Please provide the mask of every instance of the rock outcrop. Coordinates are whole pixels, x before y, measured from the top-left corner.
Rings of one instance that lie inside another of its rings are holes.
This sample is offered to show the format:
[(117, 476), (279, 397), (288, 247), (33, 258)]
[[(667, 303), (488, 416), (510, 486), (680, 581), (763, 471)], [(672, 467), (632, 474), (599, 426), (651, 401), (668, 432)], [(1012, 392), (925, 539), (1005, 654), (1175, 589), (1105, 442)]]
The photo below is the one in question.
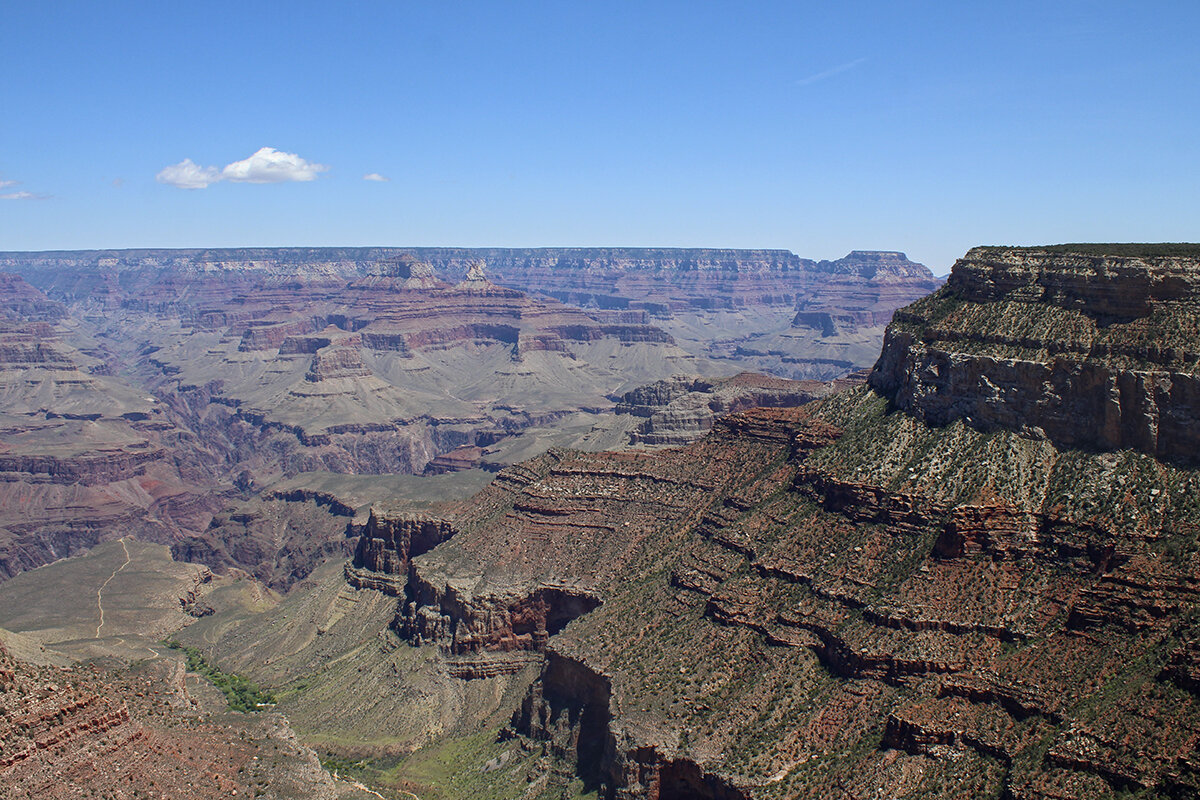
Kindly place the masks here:
[(840, 333), (854, 333), (857, 329), (883, 327), (890, 321), (895, 310), (937, 289), (942, 284), (923, 265), (910, 261), (904, 253), (880, 251), (853, 251), (842, 259), (818, 262), (813, 269), (822, 276), (797, 301), (797, 312), (792, 322), (793, 327), (820, 329), (822, 337), (833, 337)]
[(857, 374), (833, 381), (794, 381), (752, 373), (742, 373), (730, 378), (716, 379), (688, 376), (678, 376), (635, 389), (622, 395), (615, 412), (645, 419), (630, 435), (631, 443), (653, 445), (681, 445), (697, 440), (711, 430), (716, 419), (752, 408), (784, 408), (800, 406), (835, 391), (839, 391), (862, 382), (866, 375)]
[(871, 384), (889, 397), (895, 406), (936, 426), (960, 420), (982, 431), (1002, 429), (1048, 439), (1061, 446), (1105, 450), (1133, 449), (1167, 460), (1195, 464), (1200, 456), (1200, 386), (1196, 376), (1200, 357), (1200, 259), (1170, 256), (1117, 257), (1017, 249), (976, 248), (956, 264), (951, 279), (939, 293), (903, 311), (890, 331)]

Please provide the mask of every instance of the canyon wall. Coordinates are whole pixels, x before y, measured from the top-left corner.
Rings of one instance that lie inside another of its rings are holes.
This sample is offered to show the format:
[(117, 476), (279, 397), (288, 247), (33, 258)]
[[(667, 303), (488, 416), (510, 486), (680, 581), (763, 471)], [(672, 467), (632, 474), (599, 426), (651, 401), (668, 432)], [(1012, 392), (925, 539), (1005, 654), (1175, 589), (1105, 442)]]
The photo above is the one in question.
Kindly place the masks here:
[(1196, 376), (1200, 347), (1196, 309), (1200, 301), (1200, 273), (1194, 259), (1171, 257), (1110, 257), (1054, 254), (1035, 250), (977, 248), (957, 263), (949, 282), (938, 294), (902, 311), (889, 331), (872, 383), (899, 408), (937, 426), (960, 420), (980, 430), (1004, 429), (1050, 440), (1063, 446), (1108, 450), (1133, 449), (1167, 460), (1195, 463), (1200, 451), (1200, 388)]
[[(1058, 383), (1029, 381), (1030, 370), (1065, 358), (1065, 368), (1168, 372), (1171, 382), (1194, 380), (1197, 305), (1187, 286), (1200, 263), (991, 249), (968, 253), (942, 291), (901, 313), (868, 385), (832, 394), (800, 408), (757, 410), (720, 419), (708, 436), (683, 448), (644, 455), (555, 453), (503, 472), (445, 542), (410, 560), (395, 627), (413, 643), (436, 643), (450, 675), (473, 681), (515, 651), (541, 655), (541, 676), (515, 711), (509, 731), (548, 752), (603, 798), (906, 796), (950, 797), (1085, 798), (1127, 792), (1184, 797), (1199, 790), (1200, 702), (1191, 664), (1197, 639), (1192, 618), (1200, 600), (1200, 470), (1179, 453), (1145, 440), (1070, 439), (1051, 424), (1023, 425), (1011, 404), (1029, 396), (1080, 430), (1104, 430), (1103, 416)], [(594, 598), (556, 632), (531, 609), (545, 609), (552, 585)], [(990, 382), (946, 380), (925, 365), (934, 349)], [(674, 390), (666, 384), (631, 398), (660, 404)]]
[[(941, 285), (927, 268), (896, 252), (856, 251), (836, 261), (812, 261), (787, 251), (686, 248), (254, 248), (190, 250), (130, 250), (0, 253), (0, 270), (16, 271), (58, 300), (98, 309), (122, 308), (134, 303), (162, 311), (173, 296), (206, 297), (210, 305), (196, 319), (211, 324), (234, 322), (240, 312), (222, 306), (263, 281), (319, 293), (341, 281), (359, 279), (377, 272), (379, 263), (426, 263), (430, 271), (408, 287), (429, 284), (434, 275), (464, 288), (479, 288), (479, 275), (468, 274), (482, 262), (495, 284), (592, 310), (648, 314), (689, 353), (730, 363), (729, 371), (753, 369), (797, 379), (828, 379), (871, 364), (892, 311)], [(538, 337), (530, 337), (527, 346), (542, 347)]]

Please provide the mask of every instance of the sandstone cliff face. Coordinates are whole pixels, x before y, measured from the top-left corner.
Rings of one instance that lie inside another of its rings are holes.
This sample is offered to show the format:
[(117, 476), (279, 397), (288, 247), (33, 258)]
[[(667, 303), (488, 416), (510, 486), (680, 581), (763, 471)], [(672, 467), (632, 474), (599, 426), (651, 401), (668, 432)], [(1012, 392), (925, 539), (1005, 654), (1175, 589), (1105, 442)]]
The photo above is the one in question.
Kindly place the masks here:
[(1200, 259), (1175, 257), (1125, 258), (977, 248), (958, 262), (944, 290), (902, 312), (890, 331), (871, 384), (890, 397), (895, 406), (938, 426), (961, 419), (980, 430), (1004, 429), (1050, 440), (1063, 446), (1114, 450), (1130, 448), (1165, 459), (1196, 463), (1200, 442), (1200, 386), (1195, 375), (1200, 356)]
[[(967, 324), (984, 318), (1061, 320), (1024, 349), (1070, 352), (1066, 345), (1104, 335), (1114, 347), (1128, 345), (1132, 324), (1191, 312), (1163, 305), (1188, 302), (1175, 275), (1141, 301), (1105, 289), (1094, 301), (1090, 277), (1055, 277), (1073, 261), (1050, 253), (1032, 274), (1059, 288), (1039, 302), (1011, 299), (1013, 279), (997, 300), (964, 300), (952, 284), (896, 321), (871, 383), (796, 409), (765, 409), (725, 418), (708, 437), (682, 449), (646, 455), (554, 453), (502, 473), (445, 543), (412, 560), (396, 628), (413, 641), (438, 643), (450, 674), (477, 677), (460, 663), (501, 664), (514, 647), (543, 655), (542, 674), (513, 716), (512, 729), (566, 762), (587, 788), (606, 798), (906, 796), (943, 797), (1086, 798), (1124, 793), (1188, 797), (1199, 790), (1200, 697), (1195, 692), (1195, 613), (1200, 602), (1200, 473), (1190, 461), (1160, 450), (1083, 448), (1012, 425), (935, 419), (891, 381), (922, 357), (950, 337), (974, 360), (1007, 358), (1008, 331)], [(529, 610), (543, 606), (550, 586), (567, 586), (596, 600), (555, 633)], [(996, 384), (995, 398), (1020, 397), (1020, 369)], [(1195, 366), (1173, 356), (1168, 367), (1182, 379), (1195, 377)], [(1108, 369), (1136, 369), (1160, 355), (1140, 361), (1102, 361)], [(1083, 308), (1109, 315), (1099, 335)], [(1013, 250), (986, 258), (1025, 263), (1028, 255)], [(905, 330), (918, 316), (932, 333), (907, 336)], [(534, 628), (523, 638), (517, 620), (532, 620)]]
[(383, 518), (372, 509), (367, 522), (359, 535), (352, 562), (346, 569), (346, 581), (357, 588), (371, 588), (399, 597), (408, 573), (411, 559), (428, 551), (457, 533), (453, 525), (444, 519), (415, 517)]

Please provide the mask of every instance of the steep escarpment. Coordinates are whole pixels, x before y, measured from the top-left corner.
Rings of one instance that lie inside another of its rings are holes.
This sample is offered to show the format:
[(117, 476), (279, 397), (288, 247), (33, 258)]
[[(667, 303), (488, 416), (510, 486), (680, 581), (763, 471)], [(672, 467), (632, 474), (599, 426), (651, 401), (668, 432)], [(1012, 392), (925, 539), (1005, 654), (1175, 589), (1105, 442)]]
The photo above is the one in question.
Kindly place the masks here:
[[(896, 322), (872, 382), (795, 409), (759, 410), (721, 420), (709, 436), (682, 449), (641, 455), (554, 453), (505, 473), (452, 538), (410, 561), (405, 598), (394, 627), (411, 640), (438, 644), (450, 674), (474, 677), (460, 662), (500, 662), (512, 652), (541, 653), (542, 674), (512, 718), (511, 731), (566, 766), (583, 785), (605, 798), (878, 796), (1080, 798), (1117, 795), (1189, 796), (1199, 790), (1200, 697), (1195, 692), (1196, 613), (1200, 602), (1200, 474), (1191, 462), (1154, 449), (1081, 447), (1016, 426), (977, 424), (975, 416), (939, 420), (897, 401), (893, 365), (918, 362), (938, 334), (906, 336), (911, 318), (952, 321), (969, 358), (1008, 359), (1004, 328), (967, 322), (1083, 313), (1094, 284), (1063, 253), (1046, 253), (1025, 285), (1076, 286), (1033, 301), (1004, 290), (987, 299), (965, 300), (953, 290), (972, 281), (973, 250), (943, 291)], [(555, 632), (529, 609), (554, 606), (541, 592), (565, 586), (596, 601)], [(1102, 333), (1114, 347), (1128, 344), (1139, 301), (1108, 295)], [(1186, 295), (1173, 285), (1170, 298), (1147, 289), (1146, 313), (1181, 318)], [(1036, 350), (1067, 352), (1070, 331), (1091, 331), (1074, 316), (1071, 325), (1041, 331)], [(1000, 399), (1025, 390), (989, 372)], [(1030, 262), (1022, 251), (994, 251), (987, 258)], [(1045, 407), (1070, 400), (1042, 386)], [(1180, 358), (1169, 365), (1182, 378), (1196, 373)], [(1144, 264), (1139, 281), (1153, 286), (1155, 264)]]
[(592, 305), (602, 308), (643, 308), (659, 311), (671, 308), (729, 306), (768, 302), (794, 303), (797, 288), (786, 279), (811, 270), (815, 263), (784, 250), (736, 250), (673, 248), (247, 248), (239, 249), (74, 251), (0, 254), (0, 267), (33, 276), (35, 284), (49, 283), (53, 294), (70, 291), (77, 296), (94, 293), (97, 286), (154, 280), (153, 272), (192, 270), (207, 272), (262, 272), (275, 275), (354, 276), (373, 271), (375, 263), (409, 256), (431, 265), (435, 273), (455, 282), (467, 279), (470, 269), (481, 259), (498, 282), (526, 291), (537, 291), (577, 305)]
[(1165, 256), (1113, 257), (1022, 249), (977, 248), (957, 263), (949, 282), (939, 293), (904, 310), (889, 332), (872, 384), (890, 398), (895, 406), (938, 426), (960, 419), (981, 430), (1004, 429), (1050, 440), (1063, 446), (1108, 450), (1133, 449), (1165, 459), (1194, 464), (1200, 449), (1200, 389), (1196, 376), (1200, 356), (1200, 262), (1195, 258)]
[(457, 274), (474, 258), (484, 258), (500, 282), (529, 291), (536, 291), (576, 305), (616, 309), (645, 309), (660, 316), (687, 309), (735, 308), (740, 306), (793, 304), (813, 262), (784, 250), (735, 250), (675, 248), (554, 248), (469, 250), (456, 248), (419, 248), (414, 252), (448, 274)]

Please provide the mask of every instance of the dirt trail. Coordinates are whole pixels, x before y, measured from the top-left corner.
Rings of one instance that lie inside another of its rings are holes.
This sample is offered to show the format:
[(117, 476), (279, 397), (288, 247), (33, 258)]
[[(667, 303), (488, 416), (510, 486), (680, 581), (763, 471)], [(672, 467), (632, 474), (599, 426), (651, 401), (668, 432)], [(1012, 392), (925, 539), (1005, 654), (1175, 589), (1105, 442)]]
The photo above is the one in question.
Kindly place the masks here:
[(101, 630), (104, 625), (104, 611), (102, 603), (102, 592), (107, 586), (116, 576), (120, 572), (131, 563), (131, 557), (125, 542), (125, 537), (119, 539), (125, 554), (125, 562), (113, 571), (113, 572), (97, 590), (97, 603), (99, 614), (99, 623), (96, 629), (94, 638), (100, 638)]

